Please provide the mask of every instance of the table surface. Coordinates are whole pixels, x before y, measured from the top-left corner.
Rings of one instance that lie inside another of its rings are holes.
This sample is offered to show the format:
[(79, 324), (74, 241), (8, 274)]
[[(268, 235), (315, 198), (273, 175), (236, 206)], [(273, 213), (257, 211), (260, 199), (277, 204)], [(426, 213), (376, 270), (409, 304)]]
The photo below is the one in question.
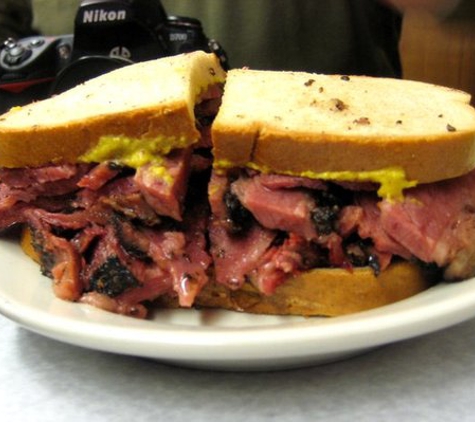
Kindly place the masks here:
[(0, 315), (0, 419), (7, 421), (69, 421), (202, 421), (213, 422), (213, 417), (223, 421), (332, 421), (475, 421), (475, 320), (471, 320), (445, 330), (380, 348), (353, 358), (329, 364), (294, 370), (251, 373), (205, 371), (168, 366), (155, 361), (111, 354), (76, 347), (49, 339), (28, 331)]

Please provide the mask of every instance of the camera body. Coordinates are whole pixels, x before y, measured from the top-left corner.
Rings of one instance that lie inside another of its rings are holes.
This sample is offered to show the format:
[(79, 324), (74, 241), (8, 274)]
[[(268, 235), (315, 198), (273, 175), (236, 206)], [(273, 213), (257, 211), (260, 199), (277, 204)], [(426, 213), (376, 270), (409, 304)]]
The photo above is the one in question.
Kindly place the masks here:
[(80, 5), (76, 14), (74, 26), (74, 34), (57, 36), (36, 36), (16, 40), (10, 39), (6, 41), (0, 51), (0, 112), (4, 112), (13, 106), (18, 106), (62, 92), (86, 80), (112, 70), (132, 63), (199, 50), (216, 53), (224, 68), (228, 68), (226, 54), (218, 42), (207, 38), (199, 20), (187, 17), (168, 16), (159, 0), (83, 0)]

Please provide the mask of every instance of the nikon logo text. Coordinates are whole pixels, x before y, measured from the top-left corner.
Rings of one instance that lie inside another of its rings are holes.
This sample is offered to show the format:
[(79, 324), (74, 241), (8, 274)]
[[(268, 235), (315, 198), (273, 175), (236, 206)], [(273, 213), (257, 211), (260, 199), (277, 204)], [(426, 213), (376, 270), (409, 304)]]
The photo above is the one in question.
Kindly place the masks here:
[(98, 9), (92, 10), (84, 11), (83, 18), (83, 23), (88, 23), (109, 22), (120, 21), (125, 20), (127, 15), (126, 10), (111, 10)]

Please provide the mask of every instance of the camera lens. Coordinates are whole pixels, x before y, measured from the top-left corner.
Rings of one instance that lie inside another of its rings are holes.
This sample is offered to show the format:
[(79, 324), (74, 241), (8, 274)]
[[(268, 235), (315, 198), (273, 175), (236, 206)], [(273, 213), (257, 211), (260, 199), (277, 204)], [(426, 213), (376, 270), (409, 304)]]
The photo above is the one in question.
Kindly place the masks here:
[(202, 26), (200, 21), (197, 19), (188, 17), (174, 16), (169, 16), (167, 20), (169, 24), (177, 26), (190, 28), (196, 30), (202, 30)]
[(65, 91), (77, 85), (95, 77), (109, 72), (132, 63), (131, 61), (117, 57), (91, 56), (81, 58), (62, 70), (58, 75), (52, 87), (51, 95), (57, 94)]

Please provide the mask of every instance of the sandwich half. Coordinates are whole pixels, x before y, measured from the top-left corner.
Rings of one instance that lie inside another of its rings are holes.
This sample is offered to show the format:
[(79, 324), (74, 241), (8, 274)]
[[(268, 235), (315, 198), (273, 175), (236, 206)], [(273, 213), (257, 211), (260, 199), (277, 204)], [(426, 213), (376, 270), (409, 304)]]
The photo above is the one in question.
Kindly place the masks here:
[(226, 76), (214, 56), (198, 52), (130, 66), (107, 74), (48, 100), (13, 110), (0, 118), (0, 229), (23, 224), (22, 248), (40, 263), (43, 273), (52, 278), (57, 297), (89, 304), (114, 312), (143, 318), (151, 307), (209, 307), (264, 314), (337, 316), (378, 307), (415, 295), (441, 280), (453, 281), (475, 276), (475, 113), (467, 93), (417, 82), (377, 78), (231, 69)]
[(190, 306), (202, 286), (207, 283), (211, 260), (206, 248), (206, 231), (208, 216), (205, 175), (210, 167), (210, 126), (219, 106), (225, 74), (215, 56), (200, 51), (131, 65), (91, 80), (57, 96), (22, 107), (17, 107), (0, 117), (0, 230), (22, 223), (26, 228), (23, 241), (24, 249), (40, 263), (42, 272), (53, 279), (53, 289), (58, 298), (88, 303), (111, 311), (134, 316), (144, 316), (148, 310), (144, 305), (164, 293), (174, 294), (182, 306)]
[(203, 306), (214, 306), (260, 313), (311, 315), (339, 315), (376, 307), (408, 297), (429, 287), (432, 280), (460, 280), (475, 275), (475, 113), (470, 104), (470, 96), (463, 92), (417, 82), (378, 78), (244, 70), (233, 70), (228, 73), (222, 104), (212, 127), (214, 168), (209, 187), (209, 196), (212, 212), (209, 233), (215, 278), (196, 301)]

